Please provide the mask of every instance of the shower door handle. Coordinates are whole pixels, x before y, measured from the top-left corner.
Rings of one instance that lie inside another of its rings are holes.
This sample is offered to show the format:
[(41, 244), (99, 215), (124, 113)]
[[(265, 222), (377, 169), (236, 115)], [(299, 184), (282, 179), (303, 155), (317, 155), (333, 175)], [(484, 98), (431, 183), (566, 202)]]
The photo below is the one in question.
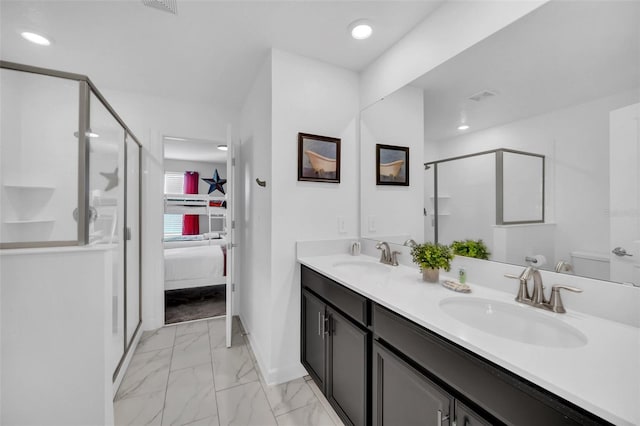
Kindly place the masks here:
[(130, 227), (126, 227), (125, 230), (125, 239), (128, 241), (132, 239), (132, 232)]
[(620, 257), (629, 256), (633, 256), (632, 254), (628, 254), (626, 250), (627, 249), (625, 249), (621, 247), (617, 247), (612, 250), (612, 253)]

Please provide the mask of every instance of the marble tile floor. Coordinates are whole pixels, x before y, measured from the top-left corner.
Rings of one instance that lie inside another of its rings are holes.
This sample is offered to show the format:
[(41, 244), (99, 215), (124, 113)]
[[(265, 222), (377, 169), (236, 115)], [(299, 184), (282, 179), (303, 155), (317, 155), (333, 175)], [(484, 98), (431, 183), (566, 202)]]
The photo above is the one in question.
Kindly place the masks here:
[(114, 400), (116, 426), (132, 425), (247, 426), (287, 425), (296, 426), (342, 426), (343, 424), (313, 381), (308, 376), (280, 385), (268, 386), (261, 376), (248, 340), (242, 331), (242, 326), (238, 318), (234, 318), (233, 327), (232, 347), (226, 349), (224, 335), (224, 318), (219, 318), (163, 327), (154, 331), (144, 333), (137, 348)]

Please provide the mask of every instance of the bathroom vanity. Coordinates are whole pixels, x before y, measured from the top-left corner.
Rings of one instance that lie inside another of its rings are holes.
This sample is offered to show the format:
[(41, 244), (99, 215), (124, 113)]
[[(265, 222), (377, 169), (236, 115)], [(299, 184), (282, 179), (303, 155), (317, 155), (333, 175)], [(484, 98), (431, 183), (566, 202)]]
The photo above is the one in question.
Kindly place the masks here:
[[(637, 328), (579, 313), (555, 314), (514, 303), (513, 295), (472, 284), (473, 292), (468, 295), (452, 292), (438, 285), (424, 283), (415, 267), (382, 265), (370, 256), (333, 255), (301, 257), (301, 362), (346, 424), (361, 425), (408, 425), (412, 424), (475, 425), (502, 424), (527, 425), (584, 424), (638, 424), (638, 407), (638, 332)], [(495, 313), (492, 317), (504, 323), (498, 331), (483, 329), (482, 317), (472, 318), (478, 307)], [(537, 335), (534, 329), (540, 327), (543, 333)]]

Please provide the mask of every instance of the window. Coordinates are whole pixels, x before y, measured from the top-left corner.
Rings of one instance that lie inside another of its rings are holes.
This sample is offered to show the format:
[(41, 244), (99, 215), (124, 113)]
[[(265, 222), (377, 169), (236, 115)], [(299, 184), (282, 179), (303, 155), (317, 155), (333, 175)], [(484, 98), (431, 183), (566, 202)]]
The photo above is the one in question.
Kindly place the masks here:
[[(183, 194), (183, 186), (184, 178), (182, 172), (165, 172), (164, 179), (164, 194)], [(179, 214), (164, 214), (164, 235), (169, 236), (182, 235), (183, 215)]]
[(180, 172), (165, 172), (164, 179), (164, 194), (184, 194), (183, 186), (184, 188), (184, 173)]

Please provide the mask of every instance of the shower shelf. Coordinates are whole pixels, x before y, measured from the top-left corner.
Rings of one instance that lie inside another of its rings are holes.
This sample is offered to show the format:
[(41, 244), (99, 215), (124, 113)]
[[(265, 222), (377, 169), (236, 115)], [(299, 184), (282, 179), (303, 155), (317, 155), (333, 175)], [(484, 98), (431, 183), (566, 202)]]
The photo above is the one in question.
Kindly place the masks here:
[(52, 186), (36, 185), (25, 185), (7, 184), (3, 184), (4, 188), (8, 188), (20, 190), (38, 190), (45, 191), (49, 190), (52, 191), (56, 189), (57, 188)]
[(55, 222), (55, 219), (49, 218), (45, 218), (47, 219), (41, 219), (19, 220), (9, 220), (3, 221), (3, 223), (13, 225), (33, 224), (40, 223), (46, 223)]

